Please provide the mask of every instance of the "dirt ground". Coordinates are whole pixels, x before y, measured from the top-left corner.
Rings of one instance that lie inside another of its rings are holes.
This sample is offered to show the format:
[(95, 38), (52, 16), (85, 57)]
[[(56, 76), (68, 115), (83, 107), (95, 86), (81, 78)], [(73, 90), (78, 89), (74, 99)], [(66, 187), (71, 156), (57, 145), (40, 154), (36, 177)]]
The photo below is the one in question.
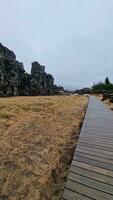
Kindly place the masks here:
[(5, 200), (7, 199), (12, 200), (59, 200), (61, 197), (71, 161), (75, 147), (77, 142), (78, 136), (85, 112), (88, 100), (87, 97), (79, 96), (55, 96), (51, 97), (24, 97), (4, 98), (0, 98), (0, 199)]

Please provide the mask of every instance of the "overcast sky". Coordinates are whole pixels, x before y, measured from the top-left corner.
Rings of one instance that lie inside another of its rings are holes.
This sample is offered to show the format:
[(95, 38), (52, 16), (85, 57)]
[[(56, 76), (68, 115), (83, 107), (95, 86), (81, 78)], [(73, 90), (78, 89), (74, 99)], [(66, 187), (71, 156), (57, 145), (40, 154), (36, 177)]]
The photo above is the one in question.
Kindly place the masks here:
[(46, 71), (53, 74), (55, 78), (55, 82), (69, 89), (91, 86), (94, 82), (103, 80), (108, 75), (113, 82), (113, 0), (0, 0), (0, 42), (15, 52), (18, 60), (23, 62), (26, 71), (30, 73), (31, 62), (37, 60), (41, 64), (46, 66)]

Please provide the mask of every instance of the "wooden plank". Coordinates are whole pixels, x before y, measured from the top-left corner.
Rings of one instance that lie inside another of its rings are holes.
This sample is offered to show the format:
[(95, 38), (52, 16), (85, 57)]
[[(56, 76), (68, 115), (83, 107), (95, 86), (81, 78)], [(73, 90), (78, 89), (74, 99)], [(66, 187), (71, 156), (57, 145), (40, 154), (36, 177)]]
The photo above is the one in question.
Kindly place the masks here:
[(102, 183), (99, 181), (97, 181), (87, 177), (77, 174), (70, 172), (69, 175), (68, 179), (74, 181), (78, 183), (84, 184), (86, 186), (93, 188), (97, 190), (102, 191), (109, 194), (113, 195), (113, 186), (105, 184), (106, 183)]
[(90, 198), (81, 194), (71, 190), (67, 189), (65, 189), (63, 199), (66, 200), (78, 200), (76, 199), (80, 200), (78, 199), (83, 200), (90, 200), (93, 198)]
[(113, 177), (113, 171), (112, 171), (105, 169), (94, 166), (84, 163), (76, 161), (73, 160), (72, 163), (72, 165), (83, 168), (83, 169), (87, 169), (87, 170), (102, 174), (108, 176)]
[[(99, 141), (101, 144), (101, 141), (105, 143), (109, 143), (109, 144), (113, 145), (113, 138), (110, 139), (110, 136), (106, 137), (98, 135), (94, 134), (96, 135), (90, 134), (92, 135), (82, 135), (81, 133), (80, 138), (80, 139), (89, 140), (91, 139), (93, 141), (94, 140), (95, 141)], [(80, 140), (79, 141), (80, 143)]]
[(83, 126), (83, 127), (87, 126), (85, 127), (89, 126), (90, 127), (94, 125), (95, 126), (96, 125), (103, 128), (105, 127), (105, 128), (109, 126), (110, 126), (111, 129), (112, 125), (112, 120), (111, 122), (107, 121), (110, 119), (106, 118), (106, 122), (104, 118), (102, 118), (102, 116), (99, 118), (94, 116), (91, 120), (91, 117), (89, 120), (85, 120)]
[(80, 146), (80, 144), (78, 145), (76, 150), (79, 150), (77, 151), (81, 150), (81, 149), (90, 151), (102, 154), (108, 155), (109, 156), (110, 155), (113, 159), (113, 152), (108, 151), (99, 149), (94, 149), (90, 147)]
[(89, 138), (93, 139), (94, 138), (96, 140), (100, 140), (98, 139), (105, 141), (103, 140), (107, 141), (106, 140), (111, 143), (113, 143), (113, 137), (109, 135), (105, 134), (106, 135), (102, 134), (104, 135), (98, 133), (96, 134), (89, 132), (89, 134), (85, 134), (81, 133), (80, 138), (89, 139), (87, 138), (91, 139)]
[(84, 137), (90, 136), (92, 136), (90, 137), (95, 136), (103, 138), (107, 138), (107, 139), (111, 138), (113, 141), (113, 133), (108, 133), (108, 131), (106, 130), (102, 131), (104, 130), (98, 131), (94, 131), (90, 130), (92, 131), (89, 130), (89, 132), (81, 132), (81, 136), (84, 135)]
[(113, 200), (113, 196), (104, 192), (100, 191), (90, 187), (84, 185), (70, 180), (68, 179), (67, 183), (66, 184), (66, 188), (69, 189), (70, 189), (83, 195), (85, 195), (90, 198), (97, 200)]
[(80, 141), (82, 144), (88, 144), (86, 143), (91, 144), (93, 144), (103, 147), (111, 149), (113, 149), (113, 145), (112, 142), (110, 146), (110, 144), (105, 142), (103, 143), (101, 143), (101, 142), (97, 140), (98, 141), (94, 141), (93, 138), (91, 140), (87, 140), (87, 137), (86, 140), (84, 140), (80, 138), (79, 142), (77, 143), (79, 144)]
[(101, 143), (100, 145), (98, 144), (91, 143), (85, 142), (81, 142), (81, 139), (78, 144), (80, 148), (81, 147), (86, 147), (100, 150), (103, 150), (107, 152), (113, 152), (113, 147), (110, 147), (108, 146), (109, 147), (101, 146)]
[(105, 183), (109, 185), (112, 185), (113, 187), (113, 178), (111, 177), (109, 177), (105, 175), (95, 172), (91, 171), (88, 169), (88, 170), (83, 168), (72, 165), (70, 169), (70, 172), (77, 173), (78, 174), (92, 179), (95, 180)]
[(101, 143), (101, 141), (105, 143), (108, 143), (112, 145), (113, 143), (113, 138), (110, 136), (104, 136), (106, 137), (99, 135), (95, 135), (97, 134), (93, 135), (95, 134), (87, 135), (83, 134), (85, 135), (81, 134), (80, 137), (80, 139), (88, 140), (92, 139), (90, 140), (94, 141), (92, 140), (96, 141), (100, 141)]
[[(82, 133), (85, 135), (86, 134), (91, 135), (89, 134), (94, 135), (99, 135), (104, 137), (105, 136), (111, 136), (112, 137), (113, 136), (112, 132), (112, 128), (111, 131), (108, 132), (108, 128), (107, 127), (103, 129), (101, 129), (97, 126), (95, 126), (94, 129), (92, 129), (89, 127), (86, 129), (85, 127), (84, 130), (86, 132)], [(95, 133), (94, 131), (95, 129)], [(109, 128), (109, 130), (110, 130), (110, 129)], [(89, 131), (88, 132), (88, 130), (89, 130)]]
[(113, 147), (113, 143), (111, 139), (111, 143), (109, 139), (109, 142), (106, 138), (106, 141), (104, 138), (104, 140), (100, 138), (98, 140), (97, 136), (96, 139), (93, 137), (80, 137), (78, 143), (78, 145), (80, 141), (83, 142), (81, 141), (91, 143), (91, 142), (95, 143), (93, 142), (97, 143), (96, 142), (102, 145), (109, 145), (109, 147)]
[[(94, 118), (93, 120), (90, 120), (83, 124), (84, 129), (85, 128), (89, 127), (88, 128), (90, 127), (92, 129), (96, 127), (97, 127), (100, 129), (106, 128), (104, 129), (109, 128), (112, 130), (111, 127), (112, 129), (112, 123), (106, 122), (105, 121), (105, 120), (98, 119), (98, 122), (96, 119), (96, 122)], [(108, 120), (108, 119), (107, 118), (107, 120)]]
[[(108, 126), (108, 131), (106, 127), (100, 126), (102, 127), (98, 127), (98, 130), (96, 128), (96, 131), (101, 131), (105, 131), (105, 130), (109, 132), (107, 133), (112, 133), (112, 129), (109, 127)], [(91, 126), (93, 125), (89, 126), (83, 125), (84, 131), (94, 131), (95, 129), (95, 127)], [(97, 127), (97, 126), (96, 125), (96, 127)]]
[(100, 132), (104, 131), (103, 132), (107, 131), (105, 132), (109, 131), (107, 132), (112, 134), (112, 128), (108, 127), (100, 127), (96, 125), (94, 128), (91, 124), (91, 126), (87, 126), (87, 128), (84, 124), (83, 128), (85, 132), (88, 131), (92, 131), (96, 130), (96, 131)]
[[(110, 149), (111, 148), (112, 149), (113, 148), (113, 144), (108, 142), (104, 140), (105, 141), (96, 140), (92, 138), (93, 139), (86, 139), (88, 138), (84, 139), (83, 138), (79, 140), (78, 143), (78, 145), (81, 141), (81, 143), (85, 143), (94, 144), (102, 146), (107, 147)], [(112, 150), (111, 149), (111, 151), (112, 151)]]
[(104, 126), (97, 124), (93, 125), (95, 124), (90, 122), (90, 125), (86, 124), (86, 122), (83, 126), (85, 132), (86, 131), (91, 130), (91, 131), (95, 130), (95, 127), (97, 131), (97, 127), (99, 131), (107, 131), (107, 127), (108, 129), (108, 133), (111, 133), (112, 135), (112, 126), (108, 125)]
[(113, 160), (110, 160), (107, 158), (98, 157), (97, 155), (95, 156), (96, 155), (92, 155), (80, 152), (76, 151), (76, 154), (74, 155), (79, 156), (86, 158), (88, 158), (92, 160), (92, 159), (98, 161), (105, 163), (107, 163), (113, 165)]
[(95, 130), (97, 127), (93, 130), (91, 129), (87, 130), (89, 131), (85, 130), (83, 131), (85, 132), (81, 132), (81, 134), (88, 135), (92, 134), (90, 135), (96, 135), (105, 137), (109, 136), (113, 137), (113, 135), (112, 131), (110, 132), (109, 133), (107, 129), (102, 130), (104, 129), (99, 130)]
[[(77, 150), (79, 149), (75, 150), (82, 153), (84, 153), (94, 156), (92, 155), (99, 157), (105, 158), (111, 160), (113, 160), (113, 156), (111, 155), (107, 155), (103, 153), (102, 154), (94, 151), (90, 151), (85, 149), (81, 149)], [(73, 155), (76, 155), (76, 151), (75, 154)]]
[(93, 159), (93, 156), (92, 159), (82, 157), (78, 156), (74, 156), (74, 159), (73, 160), (84, 163), (94, 166), (95, 166), (105, 169), (112, 171), (113, 171), (113, 165), (99, 161)]
[(80, 139), (90, 139), (99, 140), (104, 142), (105, 141), (110, 143), (113, 144), (113, 139), (111, 138), (109, 137), (111, 136), (102, 136), (98, 134), (99, 135), (95, 134), (88, 134), (84, 135), (86, 134), (81, 134), (80, 137)]
[(113, 143), (110, 143), (106, 141), (102, 141), (101, 143), (101, 139), (99, 142), (99, 140), (95, 140), (93, 137), (92, 139), (86, 138), (84, 137), (83, 139), (82, 136), (78, 142), (78, 145), (80, 141), (84, 143), (95, 144), (107, 147), (113, 148)]
[[(86, 117), (84, 121), (83, 127), (86, 127), (87, 129), (88, 125), (91, 129), (91, 125), (99, 125), (97, 126), (102, 128), (102, 129), (107, 127), (105, 126), (110, 126), (111, 129), (112, 125), (112, 120), (110, 121), (111, 120), (107, 117), (108, 118), (103, 118), (103, 120), (101, 115), (101, 117), (97, 117), (97, 119), (95, 119), (95, 115), (94, 117), (90, 118), (92, 117)], [(94, 122), (94, 123), (91, 122), (95, 121)]]

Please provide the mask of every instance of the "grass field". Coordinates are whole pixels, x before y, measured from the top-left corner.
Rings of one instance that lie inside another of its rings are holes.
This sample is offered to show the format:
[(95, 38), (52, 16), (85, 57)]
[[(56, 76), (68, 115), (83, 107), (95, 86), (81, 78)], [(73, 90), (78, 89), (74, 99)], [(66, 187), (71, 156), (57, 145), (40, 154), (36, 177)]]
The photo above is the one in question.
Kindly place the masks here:
[(0, 199), (19, 200), (58, 200), (61, 196), (73, 153), (77, 142), (76, 134), (78, 134), (80, 130), (81, 123), (82, 123), (88, 99), (87, 97), (67, 96), (56, 96), (52, 97), (25, 97), (3, 98), (0, 99)]

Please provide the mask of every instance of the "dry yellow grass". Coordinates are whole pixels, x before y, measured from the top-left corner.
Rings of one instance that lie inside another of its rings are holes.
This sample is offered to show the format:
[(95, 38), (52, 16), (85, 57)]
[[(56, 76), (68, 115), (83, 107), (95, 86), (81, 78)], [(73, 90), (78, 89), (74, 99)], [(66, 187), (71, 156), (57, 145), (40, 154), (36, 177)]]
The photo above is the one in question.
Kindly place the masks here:
[(80, 126), (83, 119), (87, 103), (87, 97), (65, 96), (55, 96), (53, 97), (25, 97), (3, 98), (0, 99), (0, 197), (4, 199), (15, 200), (35, 200), (60, 199), (61, 194), (63, 190), (64, 184), (66, 178), (67, 172), (75, 146), (76, 146), (77, 138), (75, 138), (76, 134), (79, 133)]

